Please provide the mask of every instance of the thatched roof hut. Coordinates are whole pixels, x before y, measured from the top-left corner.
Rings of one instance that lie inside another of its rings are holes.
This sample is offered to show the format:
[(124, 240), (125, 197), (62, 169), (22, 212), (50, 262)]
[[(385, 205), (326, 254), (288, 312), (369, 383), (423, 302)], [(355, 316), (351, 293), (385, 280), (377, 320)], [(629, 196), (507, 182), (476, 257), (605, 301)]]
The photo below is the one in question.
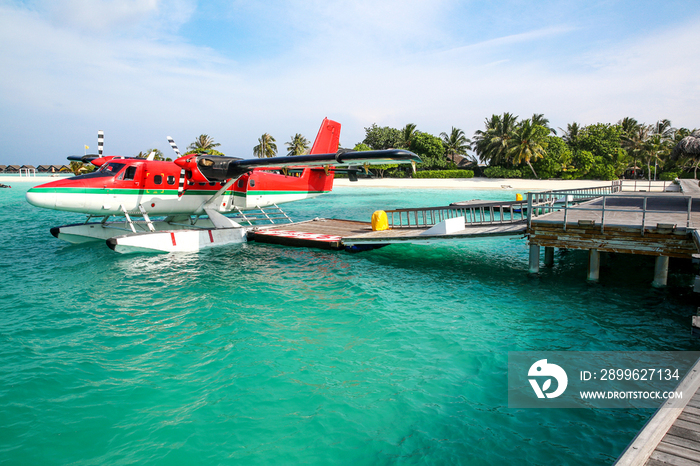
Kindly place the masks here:
[(676, 159), (681, 156), (689, 156), (698, 157), (700, 154), (700, 130), (694, 130), (690, 135), (683, 138), (676, 146), (673, 151), (672, 156), (673, 159)]

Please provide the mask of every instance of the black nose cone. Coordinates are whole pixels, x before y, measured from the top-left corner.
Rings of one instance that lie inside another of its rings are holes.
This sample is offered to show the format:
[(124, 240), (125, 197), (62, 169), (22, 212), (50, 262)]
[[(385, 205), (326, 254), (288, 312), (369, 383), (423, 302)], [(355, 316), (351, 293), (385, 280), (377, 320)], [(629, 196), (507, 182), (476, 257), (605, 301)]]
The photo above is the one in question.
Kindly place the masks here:
[(57, 239), (60, 232), (60, 228), (58, 227), (54, 227), (50, 229), (50, 233)]
[(117, 244), (117, 242), (115, 238), (110, 238), (106, 240), (106, 243), (109, 248), (113, 250), (115, 250), (115, 248)]

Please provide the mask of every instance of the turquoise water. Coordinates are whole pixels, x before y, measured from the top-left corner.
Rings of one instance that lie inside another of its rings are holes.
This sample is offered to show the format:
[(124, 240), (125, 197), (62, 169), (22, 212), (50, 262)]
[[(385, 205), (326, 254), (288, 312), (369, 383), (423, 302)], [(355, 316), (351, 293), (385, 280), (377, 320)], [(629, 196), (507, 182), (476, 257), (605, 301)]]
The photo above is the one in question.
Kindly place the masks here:
[[(598, 284), (585, 283), (586, 252), (557, 253), (555, 267), (528, 276), (526, 241), (506, 238), (430, 246), (394, 246), (359, 254), (248, 244), (179, 255), (119, 255), (102, 245), (72, 246), (51, 237), (49, 227), (83, 220), (81, 215), (36, 209), (23, 201), (26, 187), (0, 190), (0, 209), (5, 229), (0, 249), (0, 464), (529, 464), (611, 464), (653, 412), (648, 410), (514, 409), (507, 408), (507, 351), (552, 350), (698, 350), (700, 344), (688, 335), (694, 308), (686, 266), (672, 262), (669, 288), (651, 290), (652, 259), (620, 256), (611, 259)], [(471, 198), (512, 199), (513, 191), (405, 190), (344, 188), (316, 199), (287, 205), (286, 210), (297, 220), (319, 216), (368, 220), (374, 209), (442, 204)]]

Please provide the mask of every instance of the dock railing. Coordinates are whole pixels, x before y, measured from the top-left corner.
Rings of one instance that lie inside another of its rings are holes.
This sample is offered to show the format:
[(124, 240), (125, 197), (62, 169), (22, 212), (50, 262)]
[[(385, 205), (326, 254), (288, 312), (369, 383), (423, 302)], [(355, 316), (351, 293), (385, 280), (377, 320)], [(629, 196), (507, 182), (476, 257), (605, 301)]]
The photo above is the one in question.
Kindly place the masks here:
[(527, 212), (528, 228), (530, 228), (532, 219), (533, 218), (566, 208), (572, 203), (576, 204), (582, 202), (608, 195), (619, 193), (622, 188), (622, 184), (620, 180), (615, 180), (610, 185), (564, 190), (552, 190), (527, 193)]
[(464, 217), (466, 226), (505, 224), (524, 222), (527, 220), (527, 201), (510, 202), (488, 201), (473, 203), (466, 205), (456, 205), (437, 207), (411, 208), (388, 210), (386, 212), (390, 228), (423, 228), (430, 227), (451, 218)]
[(649, 180), (640, 180), (634, 179), (630, 180), (624, 179), (626, 180), (616, 180), (620, 183), (621, 191), (630, 191), (639, 192), (643, 191), (650, 192), (665, 192), (668, 187), (674, 183), (673, 181)]
[[(579, 203), (603, 197), (602, 210), (602, 218), (605, 219), (605, 212), (624, 211), (618, 208), (606, 206), (606, 197), (612, 195), (620, 198), (621, 191), (644, 191), (654, 189), (664, 190), (671, 182), (650, 182), (657, 184), (643, 185), (639, 179), (639, 184), (630, 184), (631, 180), (616, 180), (607, 185), (565, 190), (552, 190), (527, 193), (527, 197), (521, 201), (477, 201), (447, 206), (397, 209), (385, 211), (391, 229), (404, 228), (427, 228), (451, 218), (464, 217), (466, 226), (508, 224), (526, 222), (530, 228), (532, 219), (555, 211), (564, 210), (566, 219), (569, 210), (576, 209)], [(645, 219), (647, 213), (657, 212), (647, 209), (645, 196), (643, 213)], [(690, 221), (691, 203), (688, 203), (688, 224)]]
[[(647, 218), (649, 214), (670, 214), (668, 208), (662, 210), (649, 208), (648, 203), (649, 198), (659, 198), (655, 195), (627, 195), (621, 194), (622, 186), (622, 180), (604, 188), (588, 188), (584, 190), (569, 190), (528, 193), (528, 228), (530, 228), (532, 219), (553, 212), (563, 210), (564, 214), (562, 227), (565, 232), (570, 211), (583, 211), (600, 214), (599, 225), (594, 221), (590, 221), (604, 233), (606, 225), (606, 216), (610, 217), (610, 213), (626, 213), (641, 214), (641, 223), (640, 228), (642, 237), (647, 226)], [(685, 228), (691, 228), (692, 196), (678, 196), (685, 202)], [(633, 209), (628, 207), (610, 206), (607, 200), (611, 198), (618, 200), (624, 199), (633, 200), (640, 204), (639, 208)], [(549, 198), (554, 193), (563, 197), (563, 202), (556, 202), (548, 205), (542, 201)], [(579, 207), (580, 202), (587, 201), (601, 198), (600, 204), (588, 204)]]

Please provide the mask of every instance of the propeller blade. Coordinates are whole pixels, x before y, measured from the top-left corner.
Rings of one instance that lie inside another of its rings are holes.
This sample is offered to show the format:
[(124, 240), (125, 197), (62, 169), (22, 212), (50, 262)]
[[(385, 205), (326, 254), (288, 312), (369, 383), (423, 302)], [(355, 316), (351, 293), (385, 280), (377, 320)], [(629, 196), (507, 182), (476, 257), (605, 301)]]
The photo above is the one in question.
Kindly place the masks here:
[(178, 199), (179, 201), (184, 193), (184, 192), (186, 180), (185, 178), (186, 170), (182, 168), (180, 173), (178, 191)]
[(171, 136), (167, 136), (167, 139), (171, 146), (174, 151), (177, 155), (179, 157), (181, 156), (180, 152), (172, 137)]
[(98, 130), (98, 156), (101, 157), (103, 156), (104, 136), (104, 131), (102, 130)]

